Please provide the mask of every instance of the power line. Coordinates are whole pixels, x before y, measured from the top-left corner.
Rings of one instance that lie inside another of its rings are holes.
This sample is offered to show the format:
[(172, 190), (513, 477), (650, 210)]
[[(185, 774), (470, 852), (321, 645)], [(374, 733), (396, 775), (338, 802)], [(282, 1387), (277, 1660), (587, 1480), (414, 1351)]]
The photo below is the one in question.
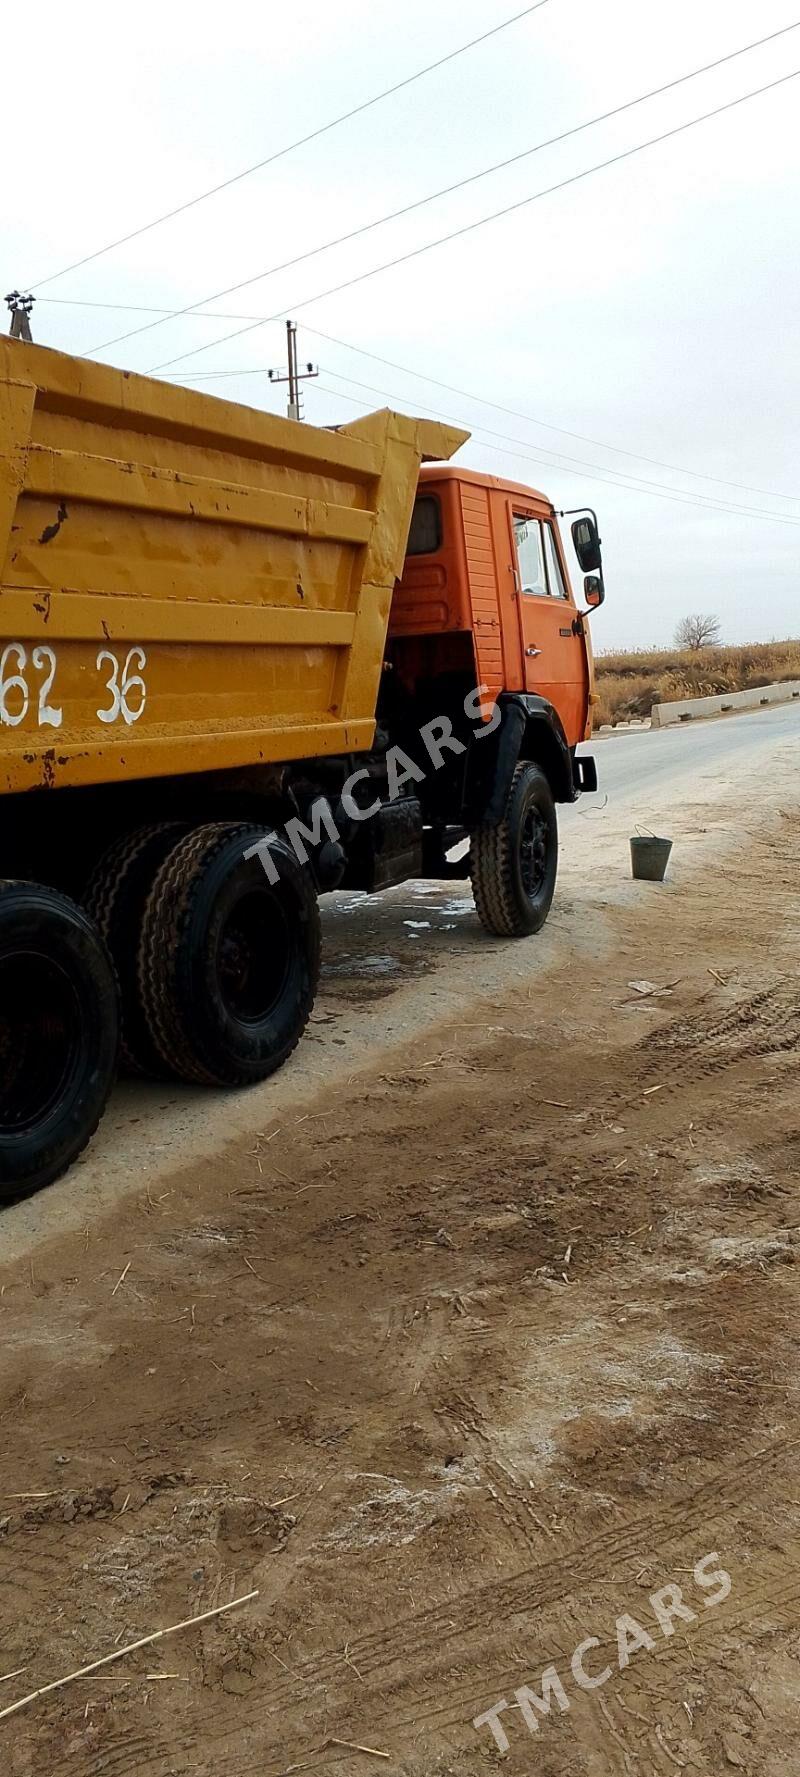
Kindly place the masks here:
[[(307, 324), (305, 330), (317, 337), (473, 402), (563, 436), (678, 474), (770, 498), (797, 502), (800, 495), (791, 495), (735, 481), (686, 468), (639, 452), (634, 452), (587, 435), (546, 422), (533, 415), (488, 399), (420, 371), (415, 370), (324, 332)], [(214, 375), (251, 374), (247, 373), (216, 372), (206, 374)]]
[[(306, 324), (306, 332), (420, 381), (445, 390), (469, 401), (553, 432), (674, 473), (770, 498), (788, 501), (800, 501), (800, 495), (791, 495), (738, 482), (683, 467), (611, 444), (605, 441), (546, 422), (533, 415), (494, 401), (363, 348)], [(175, 381), (202, 382), (268, 374), (265, 365), (246, 369), (175, 374)], [(386, 392), (351, 378), (342, 378), (327, 366), (327, 374), (382, 395)], [(390, 397), (407, 402), (416, 402), (416, 396)], [(559, 452), (552, 452), (551, 456), (560, 456)]]
[[(614, 474), (618, 472), (607, 468), (600, 462), (586, 462), (584, 457), (565, 457), (564, 451), (548, 451), (548, 457), (542, 457), (542, 463), (550, 460), (558, 470), (564, 464), (575, 464), (580, 469), (599, 469), (600, 474)], [(717, 497), (710, 494), (693, 494), (692, 490), (668, 489), (663, 482), (652, 482), (639, 474), (626, 474), (626, 481), (647, 489), (653, 487), (669, 494), (680, 494), (686, 499), (706, 500)], [(403, 397), (386, 393), (386, 389), (379, 389), (368, 382), (357, 382), (356, 377), (340, 377), (340, 373), (325, 363), (325, 374), (338, 382), (346, 382), (356, 389), (366, 389), (367, 394), (378, 394), (391, 403)], [(800, 518), (789, 514), (767, 514), (762, 506), (743, 506), (740, 501), (729, 501), (728, 505), (736, 512), (745, 512), (756, 517), (782, 517), (787, 524), (800, 524)], [(506, 432), (494, 432), (491, 426), (482, 426), (481, 431), (508, 444), (526, 444), (526, 439), (517, 439)], [(437, 418), (446, 420), (451, 425), (468, 425), (467, 419), (453, 419), (452, 414), (437, 414)], [(542, 450), (538, 443), (534, 450)]]
[[(413, 404), (439, 420), (468, 429), (476, 441), (505, 455), (515, 456), (523, 461), (585, 477), (586, 473), (596, 481), (636, 493), (652, 493), (657, 497), (735, 516), (762, 518), (787, 525), (800, 525), (800, 517), (775, 514), (764, 509), (721, 500), (718, 496), (668, 488), (662, 483), (620, 472), (551, 450), (542, 455), (543, 447), (534, 445), (538, 454), (533, 456), (516, 448), (508, 450), (506, 445), (517, 447), (528, 441), (484, 427), (480, 428), (482, 437), (471, 422), (462, 415), (446, 414), (415, 398)], [(392, 404), (405, 404), (406, 398), (379, 387), (340, 375), (329, 366), (322, 366), (326, 375), (377, 396)], [(268, 374), (265, 370), (246, 372), (186, 373), (182, 381), (201, 382), (238, 375)], [(364, 408), (364, 401), (320, 381), (318, 387), (334, 397)], [(468, 400), (476, 399), (464, 391), (458, 391)], [(491, 444), (492, 439), (501, 440), (499, 445)], [(517, 413), (522, 420), (530, 417)]]
[[(742, 517), (755, 517), (792, 526), (800, 525), (800, 520), (763, 511), (720, 502), (700, 496), (663, 489), (652, 483), (633, 485), (633, 477), (625, 481), (612, 473), (598, 472), (595, 466), (587, 465), (592, 479), (628, 491), (690, 505), (702, 510)], [(551, 467), (566, 473), (585, 476), (585, 469), (568, 467), (545, 456), (535, 456), (517, 449), (507, 449), (501, 444), (494, 444), (480, 436), (473, 428), (472, 435), (483, 447), (539, 467)], [(317, 387), (336, 398), (363, 408), (363, 401), (332, 388), (323, 381), (318, 381)], [(443, 414), (424, 403), (419, 403), (425, 412), (447, 423), (468, 427), (468, 421)], [(372, 388), (372, 392), (391, 402), (394, 398), (389, 392)], [(490, 432), (487, 437), (501, 439), (506, 435)], [(510, 443), (518, 446), (523, 440), (509, 439)], [(370, 385), (359, 385), (366, 389)]]
[[(97, 310), (149, 314), (170, 318), (177, 312), (171, 307), (163, 306), (113, 302), (85, 299), (70, 299), (54, 297), (37, 297), (37, 303), (45, 305), (68, 306)], [(265, 317), (235, 313), (206, 310), (195, 317), (200, 319), (219, 318), (230, 320), (259, 320)]]
[[(415, 379), (457, 395), (472, 402), (557, 434), (687, 477), (774, 499), (797, 502), (800, 496), (724, 478), (652, 457), (543, 420), (536, 416), (498, 402), (354, 344), (306, 323), (306, 331), (321, 339)], [(260, 365), (239, 369), (175, 374), (174, 381), (203, 382), (268, 375), (267, 366)], [(131, 312), (151, 312), (168, 316), (174, 311), (133, 305), (86, 302), (75, 299), (42, 298), (43, 302), (104, 309), (125, 309)], [(267, 317), (222, 314), (218, 311), (210, 311), (197, 318), (218, 318), (267, 322)]]
[(31, 289), (37, 290), (115, 250), (238, 183), (361, 114), (519, 22), (547, 4), (549, 0), (536, 0), (536, 2), (416, 72), (375, 95), (234, 175), (65, 267), (30, 285)]
[(764, 37), (717, 58), (649, 91), (487, 167), (453, 182), (378, 218), (373, 219), (221, 290), (198, 302), (191, 303), (98, 344), (91, 351), (102, 351), (164, 324), (165, 319), (177, 319), (194, 312), (208, 302), (217, 301), (361, 237), (384, 225), (401, 219), (430, 204), (465, 188), (616, 117), (753, 51), (799, 28), (800, 20)]
[(681, 134), (698, 125), (730, 111), (756, 97), (777, 89), (800, 75), (797, 69), (698, 116), (557, 182), (551, 186), (464, 225), (310, 297), (289, 304), (275, 314), (241, 328), (153, 367), (150, 373), (169, 368), (282, 317), (287, 310), (296, 311), (362, 283), (377, 275), (411, 261), (434, 249), (466, 236), (493, 221), (506, 217), (543, 198), (557, 193), (596, 173), (623, 162), (643, 151)]

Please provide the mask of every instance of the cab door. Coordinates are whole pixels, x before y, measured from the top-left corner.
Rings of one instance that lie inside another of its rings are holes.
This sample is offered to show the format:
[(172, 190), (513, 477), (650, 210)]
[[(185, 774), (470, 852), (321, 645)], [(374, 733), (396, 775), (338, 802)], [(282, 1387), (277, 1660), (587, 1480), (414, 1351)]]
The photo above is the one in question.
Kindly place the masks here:
[(589, 671), (583, 622), (578, 616), (560, 552), (560, 540), (553, 521), (515, 501), (510, 507), (514, 572), (523, 656), (524, 690), (546, 698), (559, 714), (569, 746), (584, 738), (589, 701)]

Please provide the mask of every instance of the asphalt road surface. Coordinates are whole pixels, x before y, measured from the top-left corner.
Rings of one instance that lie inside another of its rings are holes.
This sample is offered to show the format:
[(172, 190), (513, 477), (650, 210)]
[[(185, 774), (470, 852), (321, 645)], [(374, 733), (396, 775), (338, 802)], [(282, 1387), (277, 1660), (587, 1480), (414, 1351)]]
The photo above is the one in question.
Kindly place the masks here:
[[(768, 751), (783, 742), (800, 741), (800, 701), (727, 717), (697, 720), (666, 729), (636, 729), (597, 736), (579, 751), (594, 754), (598, 765), (599, 790), (615, 802), (633, 792), (664, 784), (674, 787), (678, 777), (739, 760), (760, 750)], [(561, 819), (574, 811), (560, 810)]]

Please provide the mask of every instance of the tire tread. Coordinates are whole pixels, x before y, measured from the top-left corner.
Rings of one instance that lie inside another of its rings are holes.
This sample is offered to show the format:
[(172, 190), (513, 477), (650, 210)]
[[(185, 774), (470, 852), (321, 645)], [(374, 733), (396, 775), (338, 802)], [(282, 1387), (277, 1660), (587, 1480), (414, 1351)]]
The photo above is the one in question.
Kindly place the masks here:
[(140, 996), (153, 1043), (165, 1068), (175, 1077), (191, 1083), (218, 1086), (251, 1084), (254, 1077), (264, 1077), (285, 1061), (300, 1041), (312, 1011), (319, 961), (319, 912), (315, 893), (308, 887), (306, 908), (310, 926), (311, 990), (298, 1001), (298, 1017), (289, 1039), (262, 1073), (255, 1076), (232, 1058), (209, 1066), (200, 1051), (195, 1031), (188, 1026), (179, 979), (180, 955), (186, 929), (193, 916), (195, 895), (202, 890), (202, 881), (218, 854), (240, 839), (243, 852), (248, 841), (263, 838), (263, 829), (248, 822), (212, 822), (184, 835), (170, 852), (154, 880), (145, 909), (137, 964)]
[(189, 1083), (216, 1084), (215, 1077), (198, 1062), (180, 1014), (173, 989), (175, 961), (183, 931), (190, 915), (192, 896), (198, 874), (237, 831), (247, 831), (239, 823), (215, 822), (194, 829), (175, 845), (156, 875), (145, 907), (137, 966), (141, 1002), (154, 1045), (170, 1074)]
[(119, 1011), (117, 983), (111, 955), (100, 931), (86, 910), (64, 893), (39, 883), (4, 878), (0, 882), (0, 920), (14, 915), (15, 905), (27, 916), (38, 917), (42, 930), (42, 950), (47, 953), (47, 920), (61, 919), (79, 940), (73, 954), (75, 967), (91, 980), (91, 994), (94, 998), (90, 1029), (98, 1033), (93, 1066), (84, 1075), (82, 1093), (73, 1101), (70, 1116), (46, 1145), (15, 1136), (13, 1165), (7, 1141), (0, 1146), (0, 1202), (12, 1202), (33, 1193), (55, 1181), (79, 1158), (99, 1127), (114, 1080), (118, 1048)]
[(472, 834), (470, 849), (470, 873), (476, 909), (484, 927), (491, 935), (510, 938), (529, 935), (533, 929), (520, 904), (515, 884), (513, 816), (514, 805), (524, 782), (533, 773), (543, 777), (540, 768), (527, 761), (518, 763), (513, 774), (503, 816), (496, 825), (480, 824)]
[(163, 861), (163, 854), (184, 834), (185, 826), (177, 821), (162, 821), (131, 829), (116, 839), (98, 861), (84, 891), (82, 903), (97, 925), (114, 961), (118, 977), (124, 980), (120, 1053), (121, 1065), (128, 1074), (149, 1077), (163, 1070), (163, 1064), (150, 1041), (135, 970), (133, 982), (126, 964), (131, 944), (138, 951), (142, 916), (148, 893), (139, 892), (139, 905), (125, 907), (125, 896), (132, 893), (131, 874), (152, 853), (152, 871), (154, 875)]

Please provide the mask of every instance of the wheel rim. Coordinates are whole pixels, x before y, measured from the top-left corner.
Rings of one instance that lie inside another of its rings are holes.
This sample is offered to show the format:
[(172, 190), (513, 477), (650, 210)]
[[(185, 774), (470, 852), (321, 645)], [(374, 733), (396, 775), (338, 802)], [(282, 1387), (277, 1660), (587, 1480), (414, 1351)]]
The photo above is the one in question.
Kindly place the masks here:
[(285, 985), (290, 964), (291, 947), (289, 921), (284, 907), (278, 897), (262, 891), (254, 891), (243, 896), (236, 902), (225, 920), (220, 933), (217, 963), (220, 994), (228, 1014), (240, 1023), (255, 1025), (264, 1021), (278, 1004)]
[(0, 1135), (23, 1135), (43, 1122), (61, 1100), (77, 1067), (81, 1030), (80, 1008), (75, 988), (67, 973), (51, 958), (37, 953), (18, 952), (0, 960)]
[(548, 833), (546, 820), (537, 806), (533, 803), (527, 810), (523, 820), (520, 837), (520, 872), (524, 891), (530, 900), (534, 900), (540, 892), (545, 882), (548, 850)]

